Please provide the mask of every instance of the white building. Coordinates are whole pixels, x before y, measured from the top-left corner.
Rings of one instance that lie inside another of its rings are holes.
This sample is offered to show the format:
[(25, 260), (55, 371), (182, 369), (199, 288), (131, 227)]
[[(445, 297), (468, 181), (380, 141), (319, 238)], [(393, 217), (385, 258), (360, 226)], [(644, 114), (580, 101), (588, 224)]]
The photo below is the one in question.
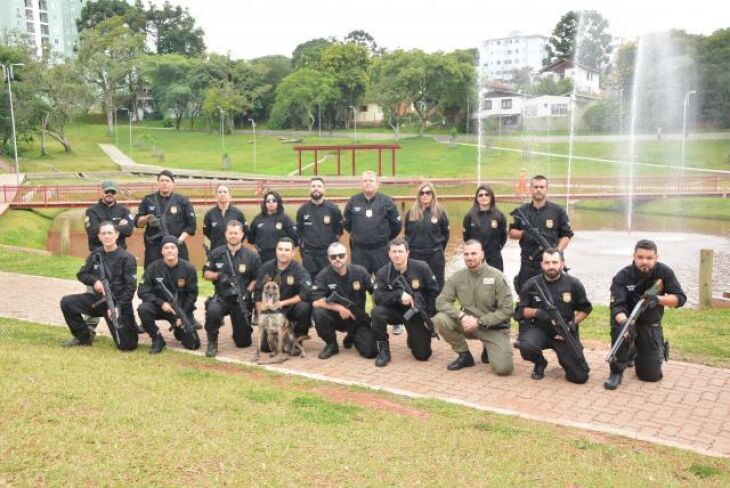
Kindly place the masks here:
[(519, 124), (525, 100), (524, 95), (519, 93), (505, 90), (494, 90), (484, 93), (481, 108), (478, 117), (482, 119), (495, 118), (499, 120), (499, 125), (503, 127), (515, 127)]
[(538, 77), (542, 79), (551, 78), (557, 82), (564, 79), (568, 79), (573, 82), (577, 92), (583, 95), (592, 96), (598, 96), (600, 93), (600, 86), (599, 71), (582, 65), (576, 64), (569, 60), (560, 60), (552, 64), (543, 68), (539, 72)]
[(380, 124), (384, 119), (383, 108), (376, 103), (371, 102), (365, 104), (359, 105), (356, 114), (356, 120), (358, 124)]
[(546, 46), (548, 42), (548, 37), (540, 35), (521, 35), (516, 32), (507, 37), (484, 40), (480, 49), (480, 65), (490, 79), (508, 81), (512, 79), (512, 70), (530, 67), (533, 74), (538, 72), (542, 67), (543, 60), (546, 55)]
[(555, 96), (545, 95), (525, 100), (522, 114), (525, 119), (534, 118), (552, 117), (553, 118), (566, 116), (570, 113), (571, 109), (570, 97), (566, 96)]

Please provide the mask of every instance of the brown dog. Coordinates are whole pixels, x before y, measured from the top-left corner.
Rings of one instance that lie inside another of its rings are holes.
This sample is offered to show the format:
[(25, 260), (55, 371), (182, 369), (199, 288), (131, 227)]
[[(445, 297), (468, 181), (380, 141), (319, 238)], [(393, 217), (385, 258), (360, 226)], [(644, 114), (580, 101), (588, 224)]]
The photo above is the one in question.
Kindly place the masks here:
[[(271, 364), (285, 361), (298, 350), (302, 357), (306, 357), (301, 343), (309, 337), (296, 339), (292, 325), (287, 319), (280, 306), (280, 293), (278, 284), (274, 281), (269, 281), (264, 285), (262, 293), (262, 303), (259, 320), (259, 330), (261, 335), (257, 344), (256, 359), (259, 363)], [(271, 358), (265, 362), (260, 360), (261, 339), (265, 330)]]

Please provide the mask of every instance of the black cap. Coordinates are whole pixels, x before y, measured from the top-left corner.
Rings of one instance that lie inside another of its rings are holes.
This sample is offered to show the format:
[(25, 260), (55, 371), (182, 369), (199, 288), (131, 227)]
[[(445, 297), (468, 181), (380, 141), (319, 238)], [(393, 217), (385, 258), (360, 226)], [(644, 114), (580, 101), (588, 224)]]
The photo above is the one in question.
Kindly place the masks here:
[(174, 176), (172, 172), (168, 170), (162, 170), (157, 176), (158, 181), (161, 176), (166, 176), (169, 178), (174, 182)]
[(172, 243), (179, 247), (179, 239), (173, 236), (169, 235), (164, 237), (163, 238), (161, 242), (161, 247), (169, 243)]

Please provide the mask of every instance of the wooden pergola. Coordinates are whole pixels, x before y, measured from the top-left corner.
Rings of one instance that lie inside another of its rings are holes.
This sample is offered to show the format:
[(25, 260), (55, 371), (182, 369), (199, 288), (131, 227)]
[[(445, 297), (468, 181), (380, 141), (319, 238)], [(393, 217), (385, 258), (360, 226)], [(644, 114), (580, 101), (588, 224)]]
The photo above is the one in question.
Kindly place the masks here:
[(336, 152), (337, 161), (336, 159), (337, 176), (342, 176), (341, 165), (342, 153), (350, 152), (351, 156), (351, 170), (352, 176), (356, 176), (356, 152), (363, 150), (372, 151), (376, 150), (378, 153), (378, 175), (382, 177), (382, 154), (385, 149), (391, 151), (391, 176), (396, 176), (396, 150), (400, 149), (399, 144), (350, 144), (348, 145), (302, 145), (292, 147), (297, 153), (298, 174), (302, 176), (302, 153), (311, 151), (313, 154), (313, 169), (314, 175), (318, 175), (318, 155), (320, 151), (325, 151)]

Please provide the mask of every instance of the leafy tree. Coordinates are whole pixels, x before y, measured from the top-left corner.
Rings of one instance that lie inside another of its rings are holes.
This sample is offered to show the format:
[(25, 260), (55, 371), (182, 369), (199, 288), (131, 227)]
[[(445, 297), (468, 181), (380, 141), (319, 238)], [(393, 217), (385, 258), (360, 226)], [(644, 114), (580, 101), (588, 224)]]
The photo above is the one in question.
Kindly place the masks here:
[(594, 132), (617, 132), (620, 128), (618, 99), (610, 99), (595, 102), (586, 108), (582, 115), (581, 122), (584, 130)]
[[(546, 47), (546, 57), (542, 64), (548, 65), (561, 59), (567, 59), (574, 60), (577, 46), (579, 54), (578, 64), (599, 70), (603, 69), (608, 61), (609, 48), (611, 37), (607, 31), (609, 23), (598, 11), (592, 10), (570, 11), (563, 15), (555, 27)], [(576, 39), (581, 43), (578, 47)]]
[(304, 67), (317, 68), (321, 66), (323, 52), (328, 48), (335, 44), (335, 41), (331, 39), (317, 38), (297, 45), (292, 54), (292, 64), (295, 70)]
[(269, 121), (270, 125), (277, 128), (290, 127), (306, 127), (311, 131), (315, 122), (318, 109), (334, 104), (340, 99), (341, 95), (338, 88), (336, 79), (329, 72), (322, 72), (309, 68), (303, 68), (292, 73), (282, 80), (276, 91), (276, 97)]
[(120, 16), (133, 32), (138, 33), (145, 32), (147, 22), (145, 9), (139, 0), (133, 6), (124, 0), (98, 0), (85, 3), (82, 8), (79, 17), (76, 21), (77, 28), (79, 33), (87, 29), (93, 28), (103, 21), (116, 16)]
[(573, 86), (572, 81), (566, 78), (556, 82), (553, 78), (545, 78), (534, 84), (529, 87), (528, 93), (535, 96), (551, 95), (558, 96), (563, 96), (572, 92)]
[(205, 52), (204, 31), (195, 25), (195, 18), (191, 16), (187, 8), (172, 5), (166, 0), (161, 10), (151, 3), (147, 14), (149, 22), (148, 31), (155, 43), (157, 54), (178, 54), (188, 56), (200, 56)]
[(700, 74), (700, 85), (698, 89), (698, 95), (701, 102), (701, 115), (703, 119), (720, 127), (726, 128), (730, 127), (730, 29), (726, 28), (715, 31), (711, 35), (698, 39), (696, 46), (696, 57), (698, 62)]
[(369, 52), (371, 56), (380, 56), (386, 51), (385, 48), (380, 48), (372, 36), (367, 32), (363, 30), (353, 30), (345, 36), (344, 41), (346, 43), (352, 43), (366, 48)]
[(329, 73), (336, 81), (337, 88), (341, 94), (341, 98), (338, 111), (343, 120), (349, 120), (349, 106), (357, 106), (364, 93), (370, 81), (369, 75), (371, 64), (369, 53), (365, 47), (355, 44), (335, 44), (324, 51), (322, 55), (322, 64), (323, 70)]
[(151, 81), (152, 93), (157, 109), (161, 112), (171, 112), (175, 119), (175, 127), (178, 131), (183, 117), (189, 113), (195, 100), (194, 84), (191, 82), (193, 67), (196, 61), (176, 54), (149, 56), (145, 59), (144, 68), (145, 77)]
[[(17, 139), (20, 147), (23, 142), (32, 140), (33, 130), (37, 126), (39, 113), (36, 89), (41, 68), (40, 63), (34, 58), (34, 50), (29, 39), (24, 36), (4, 36), (0, 45), (0, 63), (7, 65), (19, 63), (25, 65), (13, 67), (14, 77), (12, 82), (13, 104)], [(13, 154), (11, 119), (9, 96), (7, 85), (1, 67), (0, 70), (0, 100), (0, 152), (8, 155)]]
[(259, 106), (254, 109), (254, 120), (260, 120), (268, 118), (275, 99), (275, 89), (284, 78), (292, 72), (292, 66), (291, 59), (285, 56), (279, 55), (272, 55), (258, 58), (251, 60), (251, 65), (255, 72), (259, 74), (263, 79), (271, 88), (266, 94), (261, 97)]
[(533, 77), (534, 75), (532, 66), (523, 66), (525, 67), (512, 69), (509, 73), (511, 76), (511, 84), (519, 91), (523, 92), (527, 92), (532, 84)]

